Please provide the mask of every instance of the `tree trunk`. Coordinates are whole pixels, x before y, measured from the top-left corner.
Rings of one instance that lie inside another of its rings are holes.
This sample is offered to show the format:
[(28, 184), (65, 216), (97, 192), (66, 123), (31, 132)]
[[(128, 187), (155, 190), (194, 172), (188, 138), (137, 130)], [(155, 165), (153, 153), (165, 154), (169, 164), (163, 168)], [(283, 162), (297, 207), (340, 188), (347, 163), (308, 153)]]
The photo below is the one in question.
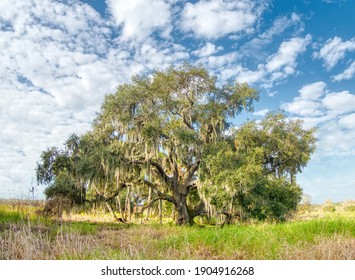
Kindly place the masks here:
[(162, 223), (162, 201), (160, 198), (159, 203), (159, 221), (161, 225)]
[(125, 220), (131, 220), (131, 206), (130, 201), (131, 203), (130, 199), (131, 187), (130, 185), (127, 189), (126, 197), (125, 202)]
[(152, 190), (150, 186), (149, 189), (147, 205), (148, 204), (147, 210), (146, 217), (147, 222), (149, 220), (150, 210), (151, 207), (150, 206), (151, 198), (152, 194)]
[(180, 193), (176, 193), (175, 195), (174, 193), (174, 199), (177, 212), (177, 222), (176, 220), (177, 225), (183, 225), (192, 224), (193, 222), (194, 221), (190, 218), (190, 214), (187, 205), (186, 197), (188, 196)]
[(117, 196), (116, 199), (116, 208), (118, 208), (120, 215), (121, 218), (124, 219), (124, 214), (123, 216), (121, 202), (119, 196)]

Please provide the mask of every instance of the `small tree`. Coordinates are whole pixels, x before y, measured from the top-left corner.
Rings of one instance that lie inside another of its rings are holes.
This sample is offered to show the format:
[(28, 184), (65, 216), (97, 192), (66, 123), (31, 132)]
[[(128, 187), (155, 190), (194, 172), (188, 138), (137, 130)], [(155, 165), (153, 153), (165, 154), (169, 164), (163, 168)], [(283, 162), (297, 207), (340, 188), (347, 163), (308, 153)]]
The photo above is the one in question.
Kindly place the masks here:
[(85, 202), (85, 193), (86, 191), (84, 182), (81, 179), (78, 173), (78, 153), (79, 137), (74, 134), (69, 137), (63, 150), (56, 147), (49, 148), (45, 151), (42, 152), (40, 160), (37, 164), (36, 170), (37, 182), (40, 184), (48, 185), (44, 192), (47, 199), (51, 199), (60, 198), (65, 199), (72, 204), (81, 204)]

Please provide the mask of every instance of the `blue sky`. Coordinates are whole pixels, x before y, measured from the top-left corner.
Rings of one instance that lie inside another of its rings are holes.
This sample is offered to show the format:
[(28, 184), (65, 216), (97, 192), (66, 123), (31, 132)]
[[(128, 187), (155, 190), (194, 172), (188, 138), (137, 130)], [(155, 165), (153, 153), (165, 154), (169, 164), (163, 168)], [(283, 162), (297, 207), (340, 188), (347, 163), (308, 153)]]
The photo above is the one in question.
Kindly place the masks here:
[[(321, 203), (328, 199), (339, 201), (355, 198), (355, 39), (354, 24), (355, 1), (349, 0), (253, 0), (206, 0), (194, 1), (172, 0), (81, 0), (60, 1), (48, 0), (0, 0), (0, 60), (0, 132), (0, 198), (28, 198), (31, 182), (35, 177), (34, 169), (41, 152), (49, 146), (60, 146), (72, 132), (83, 133), (88, 130), (105, 94), (113, 92), (118, 84), (128, 82), (133, 74), (150, 72), (187, 61), (202, 64), (218, 77), (221, 83), (228, 80), (246, 82), (259, 89), (261, 96), (253, 114), (243, 115), (235, 123), (239, 123), (248, 118), (260, 119), (268, 112), (281, 109), (291, 118), (303, 118), (305, 127), (318, 126), (318, 148), (308, 165), (298, 177), (298, 181), (305, 193), (311, 195), (313, 202)], [(38, 188), (35, 195), (41, 199), (43, 189)]]

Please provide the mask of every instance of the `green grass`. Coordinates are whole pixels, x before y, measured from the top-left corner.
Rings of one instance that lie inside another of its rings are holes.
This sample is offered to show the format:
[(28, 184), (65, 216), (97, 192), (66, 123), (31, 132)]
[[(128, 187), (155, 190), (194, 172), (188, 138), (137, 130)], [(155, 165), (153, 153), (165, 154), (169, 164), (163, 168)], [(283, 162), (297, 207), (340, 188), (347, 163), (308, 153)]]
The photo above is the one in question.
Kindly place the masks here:
[(280, 224), (264, 223), (243, 224), (220, 227), (211, 227), (191, 226), (177, 227), (172, 223), (160, 224), (152, 222), (148, 224), (118, 224), (114, 222), (107, 222), (107, 218), (94, 221), (54, 220), (40, 216), (36, 212), (38, 208), (27, 205), (16, 206), (0, 204), (0, 259), (355, 259), (355, 218), (347, 212), (338, 212), (306, 220), (301, 219)]
[(157, 243), (158, 250), (162, 251), (171, 248), (187, 252), (181, 257), (186, 258), (192, 257), (190, 253), (201, 250), (213, 255), (211, 257), (257, 259), (282, 259), (284, 246), (292, 247), (293, 246), (297, 247), (301, 244), (315, 245), (321, 239), (326, 239), (335, 236), (339, 236), (350, 239), (355, 238), (355, 221), (348, 219), (319, 219), (321, 220), (306, 221), (278, 224), (243, 225), (241, 226), (227, 226), (223, 228), (200, 228), (196, 227), (178, 228), (173, 236), (168, 236)]

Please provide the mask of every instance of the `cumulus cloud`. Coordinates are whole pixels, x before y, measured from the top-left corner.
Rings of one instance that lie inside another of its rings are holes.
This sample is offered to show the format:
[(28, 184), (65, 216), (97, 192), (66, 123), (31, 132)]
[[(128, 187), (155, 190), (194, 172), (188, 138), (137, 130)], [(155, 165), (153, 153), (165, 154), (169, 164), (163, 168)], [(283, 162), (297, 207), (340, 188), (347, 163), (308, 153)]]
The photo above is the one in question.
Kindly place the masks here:
[(292, 115), (298, 118), (303, 119), (305, 123), (305, 127), (309, 128), (315, 126), (319, 126), (318, 139), (318, 145), (317, 156), (322, 157), (332, 155), (342, 156), (343, 155), (351, 155), (355, 154), (355, 102), (355, 95), (348, 91), (332, 92), (326, 89), (327, 85), (323, 82), (318, 82), (306, 85), (299, 90), (300, 95), (296, 97), (290, 102), (284, 104), (280, 107)]
[(259, 64), (256, 70), (251, 70), (241, 66), (236, 69), (236, 79), (241, 82), (254, 83), (258, 83), (262, 87), (266, 89), (271, 88), (274, 84), (283, 80), (287, 77), (291, 75), (295, 74), (297, 65), (297, 59), (300, 54), (304, 53), (311, 40), (311, 36), (308, 35), (304, 37), (298, 37), (292, 38), (281, 43), (279, 47), (277, 52), (269, 56), (264, 64)]
[(333, 79), (335, 81), (349, 80), (350, 79), (354, 77), (355, 73), (355, 61), (353, 62), (352, 62), (350, 66), (345, 70), (344, 71), (344, 72), (334, 76)]
[(338, 122), (341, 127), (346, 129), (355, 130), (355, 113), (353, 113), (348, 115), (347, 115), (341, 118), (340, 118)]
[(269, 109), (262, 109), (264, 110), (260, 110), (253, 113), (253, 115), (258, 116), (259, 116), (263, 117), (267, 115), (270, 111)]
[(333, 116), (338, 116), (349, 113), (355, 111), (355, 95), (349, 92), (350, 91), (333, 92), (326, 90), (327, 85), (321, 81), (305, 85), (299, 91), (300, 95), (296, 97), (290, 102), (286, 103), (282, 105), (282, 109), (283, 109), (293, 114), (303, 117), (317, 116), (330, 114)]
[(311, 100), (318, 100), (323, 94), (324, 96), (326, 86), (328, 85), (322, 81), (318, 81), (320, 82), (315, 82), (304, 86), (299, 90), (300, 96), (302, 99)]
[(288, 28), (294, 27), (296, 34), (303, 30), (303, 23), (299, 15), (293, 13), (289, 16), (281, 16), (276, 19), (273, 23), (271, 27), (259, 35), (248, 42), (241, 46), (240, 50), (244, 56), (251, 56), (255, 59), (257, 59), (256, 54), (260, 54), (260, 59), (264, 59), (264, 55), (265, 56), (261, 50), (267, 45), (271, 43), (275, 37), (282, 35)]
[(197, 50), (192, 52), (192, 54), (193, 54), (200, 57), (206, 57), (214, 54), (220, 52), (218, 51), (222, 51), (224, 48), (221, 46), (216, 47), (216, 45), (212, 43), (208, 42), (203, 46), (203, 47)]
[(323, 105), (329, 110), (334, 112), (338, 114), (343, 114), (353, 112), (355, 111), (355, 95), (350, 93), (349, 91), (343, 91), (341, 92), (336, 92), (330, 93), (325, 96), (322, 101)]
[(283, 108), (289, 112), (294, 114), (298, 114), (303, 116), (310, 117), (316, 116), (323, 115), (323, 113), (321, 109), (321, 103), (310, 100), (306, 100), (301, 98), (295, 98), (294, 102), (284, 105)]
[(116, 24), (122, 27), (122, 34), (120, 38), (122, 40), (137, 39), (141, 40), (146, 38), (154, 32), (158, 30), (165, 31), (169, 28), (171, 17), (170, 4), (163, 0), (152, 0), (148, 1), (144, 0), (132, 0), (128, 1), (124, 0), (107, 0), (108, 7), (115, 20)]
[(61, 145), (65, 138), (71, 133), (81, 133), (87, 130), (91, 126), (87, 119), (82, 119), (70, 110), (63, 108), (59, 109), (55, 99), (38, 91), (24, 92), (12, 91), (2, 92), (2, 96), (0, 105), (1, 111), (1, 117), (0, 126), (2, 132), (0, 136), (0, 152), (2, 156), (2, 160), (0, 163), (0, 178), (1, 188), (0, 195), (3, 197), (18, 197), (25, 198), (28, 193), (28, 187), (34, 177), (34, 170), (41, 151), (50, 146)]
[[(24, 195), (28, 192), (27, 186), (34, 175), (35, 164), (41, 152), (48, 146), (61, 145), (71, 133), (83, 133), (88, 130), (105, 94), (114, 91), (116, 86), (120, 83), (128, 81), (133, 74), (146, 72), (187, 59), (189, 55), (185, 47), (169, 42), (158, 44), (154, 39), (146, 38), (142, 44), (134, 38), (129, 42), (113, 39), (112, 22), (102, 18), (92, 7), (77, 0), (60, 2), (52, 0), (21, 0), (17, 1), (3, 0), (0, 4), (0, 61), (0, 89), (1, 93), (0, 106), (1, 117), (0, 122), (0, 151), (2, 158), (0, 165), (0, 183), (2, 187), (0, 197)], [(143, 37), (161, 27), (160, 22), (154, 21), (138, 36)], [(123, 33), (121, 38), (128, 39), (129, 33)], [(161, 2), (157, 1), (153, 7), (158, 8)], [(145, 23), (142, 18), (138, 18), (138, 22)], [(147, 9), (148, 17), (152, 16)]]
[(311, 36), (307, 35), (305, 38), (297, 37), (284, 42), (281, 44), (277, 53), (269, 58), (269, 60), (266, 65), (266, 69), (270, 72), (277, 71), (283, 68), (287, 72), (293, 73), (295, 67), (297, 56), (305, 51), (307, 46), (311, 40)]
[(188, 33), (193, 33), (196, 37), (211, 39), (217, 39), (228, 35), (251, 31), (258, 17), (261, 13), (266, 4), (261, 1), (252, 2), (248, 1), (213, 0), (202, 0), (195, 3), (187, 3), (184, 8), (182, 14), (182, 21), (181, 26), (182, 30)]
[(335, 36), (335, 37), (326, 41), (325, 45), (321, 48), (319, 52), (315, 52), (313, 55), (314, 58), (317, 58), (322, 59), (327, 70), (331, 70), (338, 62), (344, 58), (347, 52), (350, 52), (355, 50), (355, 40), (353, 37), (352, 39), (347, 41), (343, 41), (340, 37)]
[(249, 84), (253, 84), (258, 82), (262, 82), (267, 73), (265, 70), (263, 65), (259, 65), (258, 70), (253, 71), (242, 67), (239, 67), (237, 71), (237, 81), (242, 82), (248, 83)]
[[(107, 51), (107, 39), (109, 32), (101, 18), (90, 6), (75, 2), (70, 6), (62, 3), (45, 0), (39, 5), (37, 1), (16, 1), (16, 5), (11, 1), (2, 1), (1, 4), (7, 12), (2, 16), (1, 21), (7, 23), (8, 27), (6, 31), (2, 33), (0, 41), (0, 55), (3, 62), (0, 67), (5, 75), (1, 77), (3, 87), (12, 88), (27, 88), (39, 90), (54, 97), (57, 102), (64, 107), (70, 106), (76, 109), (84, 109), (85, 101), (92, 100), (85, 97), (95, 88), (97, 96), (101, 97), (99, 89), (102, 85), (102, 80), (98, 81), (97, 74), (101, 74), (100, 71), (107, 73), (113, 73), (109, 66), (105, 67), (100, 54)], [(91, 72), (88, 66), (93, 66), (100, 72), (95, 74)], [(104, 82), (114, 80), (112, 74)], [(18, 14), (18, 10), (23, 11)]]
[(294, 98), (293, 101), (282, 105), (281, 108), (287, 111), (287, 112), (307, 118), (320, 116), (324, 115), (323, 106), (320, 99), (325, 93), (326, 84), (321, 81), (313, 83), (303, 86), (299, 91), (300, 95)]

